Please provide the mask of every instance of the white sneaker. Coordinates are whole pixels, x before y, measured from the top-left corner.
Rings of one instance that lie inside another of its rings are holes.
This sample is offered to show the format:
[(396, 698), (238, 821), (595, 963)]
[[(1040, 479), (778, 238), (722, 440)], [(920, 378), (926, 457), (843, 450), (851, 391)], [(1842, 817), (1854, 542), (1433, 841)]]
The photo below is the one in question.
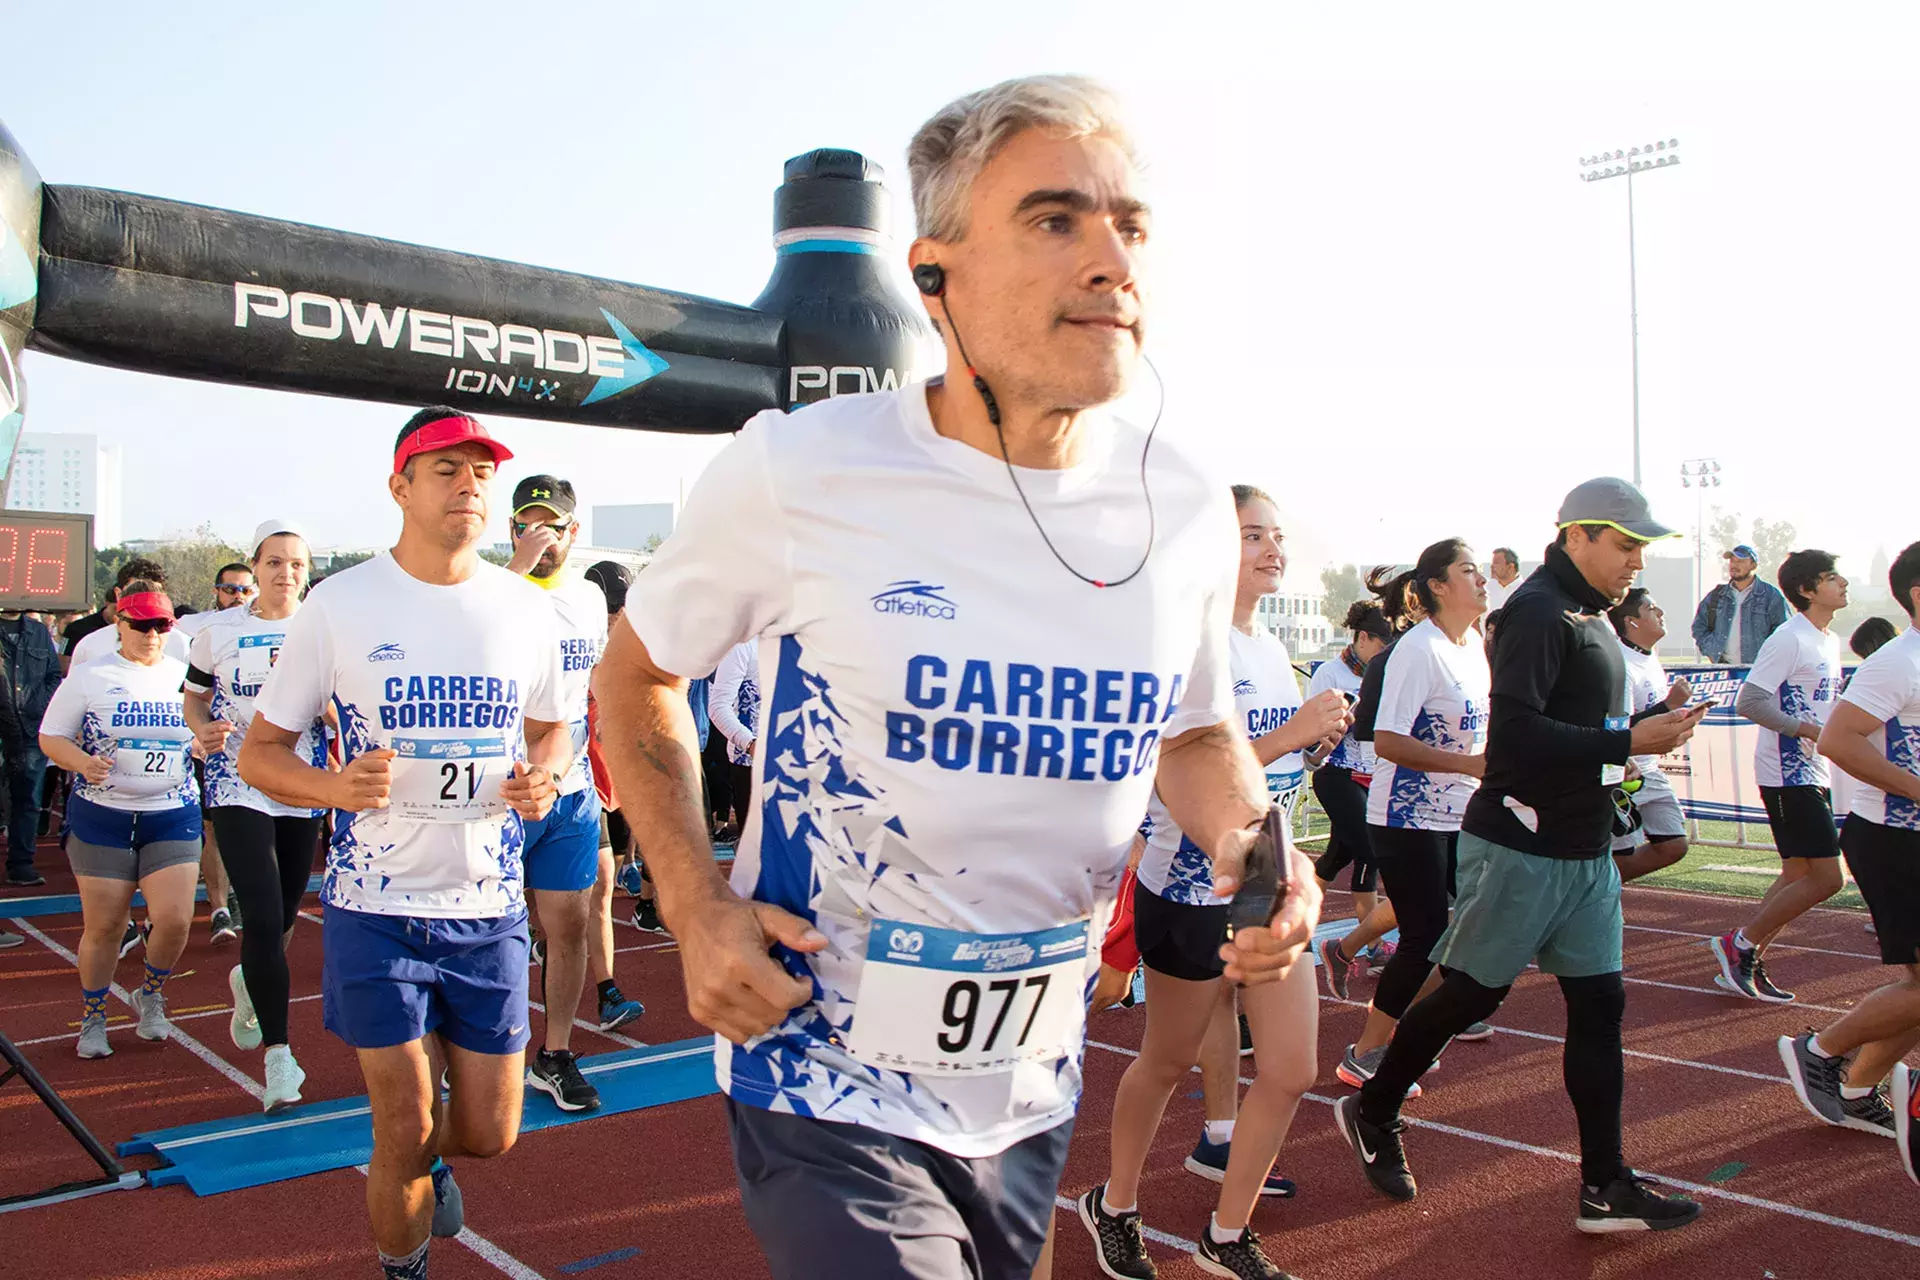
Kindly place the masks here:
[(242, 966), (236, 965), (230, 969), (229, 984), (234, 1002), (234, 1010), (230, 1022), (230, 1036), (235, 1047), (242, 1050), (253, 1050), (260, 1046), (263, 1038), (256, 1013), (246, 986)]
[(80, 1058), (87, 1059), (103, 1058), (111, 1055), (113, 1051), (108, 1041), (106, 1021), (104, 1015), (94, 1015), (84, 1019), (77, 1044), (77, 1053)]
[(166, 1015), (166, 999), (163, 991), (150, 994), (141, 989), (136, 989), (132, 994), (132, 1004), (138, 1016), (136, 1035), (148, 1041), (165, 1041), (170, 1037), (171, 1025)]
[(266, 1061), (266, 1077), (263, 1107), (267, 1113), (276, 1112), (301, 1101), (300, 1090), (307, 1076), (288, 1050), (281, 1046), (276, 1046), (279, 1052), (269, 1051)]

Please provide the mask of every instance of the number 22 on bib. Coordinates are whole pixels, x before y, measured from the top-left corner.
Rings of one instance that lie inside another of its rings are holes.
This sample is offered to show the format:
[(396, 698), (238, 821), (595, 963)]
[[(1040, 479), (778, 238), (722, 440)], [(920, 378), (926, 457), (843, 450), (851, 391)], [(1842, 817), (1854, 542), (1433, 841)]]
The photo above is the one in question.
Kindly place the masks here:
[(876, 918), (871, 926), (848, 1048), (854, 1057), (873, 1067), (946, 1075), (981, 1075), (1011, 1070), (1021, 1063), (1059, 1058), (1074, 1044), (1081, 1029), (1088, 950), (1085, 920), (1029, 933), (986, 935)]

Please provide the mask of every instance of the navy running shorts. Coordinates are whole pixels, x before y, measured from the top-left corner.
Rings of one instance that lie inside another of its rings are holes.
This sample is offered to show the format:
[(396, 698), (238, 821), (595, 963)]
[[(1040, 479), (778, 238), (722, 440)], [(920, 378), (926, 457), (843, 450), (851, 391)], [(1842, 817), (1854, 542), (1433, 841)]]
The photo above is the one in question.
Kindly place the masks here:
[(327, 906), (323, 918), (323, 1020), (325, 1027), (357, 1050), (409, 1044), (435, 1031), (468, 1052), (497, 1055), (523, 1052), (528, 1042), (528, 974), (530, 943), (525, 908), (508, 917), (457, 919), (381, 915)]
[(524, 885), (532, 890), (575, 891), (591, 888), (597, 879), (601, 844), (601, 811), (597, 794), (590, 786), (573, 793), (558, 796), (545, 819), (525, 822)]

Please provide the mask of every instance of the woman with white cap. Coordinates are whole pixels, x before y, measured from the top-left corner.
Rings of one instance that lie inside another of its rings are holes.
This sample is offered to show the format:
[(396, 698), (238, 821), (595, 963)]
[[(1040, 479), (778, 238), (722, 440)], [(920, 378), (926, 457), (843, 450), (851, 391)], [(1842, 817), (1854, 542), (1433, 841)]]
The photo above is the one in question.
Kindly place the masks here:
[[(185, 684), (186, 719), (206, 756), (208, 814), (245, 923), (240, 962), (228, 975), (235, 1006), (229, 1029), (234, 1044), (245, 1051), (266, 1045), (264, 1110), (272, 1112), (299, 1101), (305, 1074), (290, 1052), (288, 1030), (290, 979), (285, 953), (319, 843), (320, 813), (276, 802), (243, 781), (235, 765), (253, 709), (307, 585), (312, 558), (302, 529), (290, 520), (268, 520), (255, 530), (251, 563), (259, 591), (249, 606), (225, 611), (193, 638)], [(316, 720), (299, 740), (299, 754), (317, 767), (326, 767), (325, 726)]]
[(202, 837), (201, 808), (185, 761), (192, 734), (182, 717), (180, 689), (187, 665), (164, 651), (175, 617), (170, 599), (151, 582), (136, 580), (122, 586), (116, 602), (119, 651), (73, 670), (55, 693), (42, 720), (39, 744), (52, 763), (76, 776), (68, 807), (67, 855), (82, 899), (83, 933), (78, 956), (84, 1006), (77, 1052), (83, 1059), (109, 1056), (105, 1011), (122, 934), (136, 886), (145, 898), (151, 930), (147, 940), (144, 980), (131, 996), (139, 1038), (161, 1042), (171, 1034), (162, 988), (184, 948), (192, 916)]

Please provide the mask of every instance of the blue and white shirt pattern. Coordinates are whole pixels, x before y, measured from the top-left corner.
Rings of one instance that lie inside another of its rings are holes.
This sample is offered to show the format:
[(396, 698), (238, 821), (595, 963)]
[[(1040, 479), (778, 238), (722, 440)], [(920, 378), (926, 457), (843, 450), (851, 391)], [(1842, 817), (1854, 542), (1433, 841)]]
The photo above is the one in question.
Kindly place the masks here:
[[(290, 619), (272, 620), (258, 618), (250, 606), (225, 610), (211, 616), (192, 637), (187, 690), (210, 695), (210, 717), (234, 725), (223, 749), (206, 758), (205, 771), (208, 807), (241, 806), (274, 816), (316, 816), (320, 811), (288, 806), (251, 787), (238, 776), (237, 759), (254, 714), (254, 701), (282, 648)], [(328, 746), (324, 722), (317, 719), (302, 732), (294, 753), (313, 767), (325, 767)], [(210, 676), (210, 684), (194, 679), (193, 671)]]
[[(1871, 739), (1891, 764), (1920, 777), (1920, 630), (1909, 629), (1874, 653), (1855, 671), (1840, 700), (1854, 704), (1881, 723)], [(1851, 812), (1869, 821), (1910, 832), (1920, 832), (1920, 803), (1857, 780), (1852, 791)]]
[(98, 785), (76, 776), (75, 794), (88, 801), (119, 811), (146, 812), (199, 807), (198, 790), (186, 765), (186, 754), (193, 737), (185, 722), (181, 688), (186, 672), (186, 662), (169, 656), (150, 666), (132, 662), (115, 652), (72, 669), (55, 692), (42, 719), (41, 733), (72, 740), (91, 756), (114, 756), (117, 767)]
[[(1783, 713), (1824, 726), (1837, 699), (1843, 672), (1840, 637), (1814, 626), (1804, 613), (1797, 612), (1764, 642), (1746, 678), (1775, 697)], [(1754, 756), (1757, 784), (1770, 787), (1801, 786), (1827, 787), (1831, 781), (1829, 767), (1812, 740), (1761, 729)]]
[[(1374, 732), (1395, 732), (1442, 751), (1471, 755), (1485, 752), (1490, 699), (1490, 670), (1479, 631), (1468, 629), (1460, 643), (1453, 642), (1428, 618), (1409, 630), (1397, 643), (1385, 676)], [(1367, 820), (1371, 825), (1438, 831), (1459, 831), (1467, 803), (1479, 786), (1479, 779), (1463, 773), (1428, 772), (1399, 766), (1379, 755), (1369, 790)]]

